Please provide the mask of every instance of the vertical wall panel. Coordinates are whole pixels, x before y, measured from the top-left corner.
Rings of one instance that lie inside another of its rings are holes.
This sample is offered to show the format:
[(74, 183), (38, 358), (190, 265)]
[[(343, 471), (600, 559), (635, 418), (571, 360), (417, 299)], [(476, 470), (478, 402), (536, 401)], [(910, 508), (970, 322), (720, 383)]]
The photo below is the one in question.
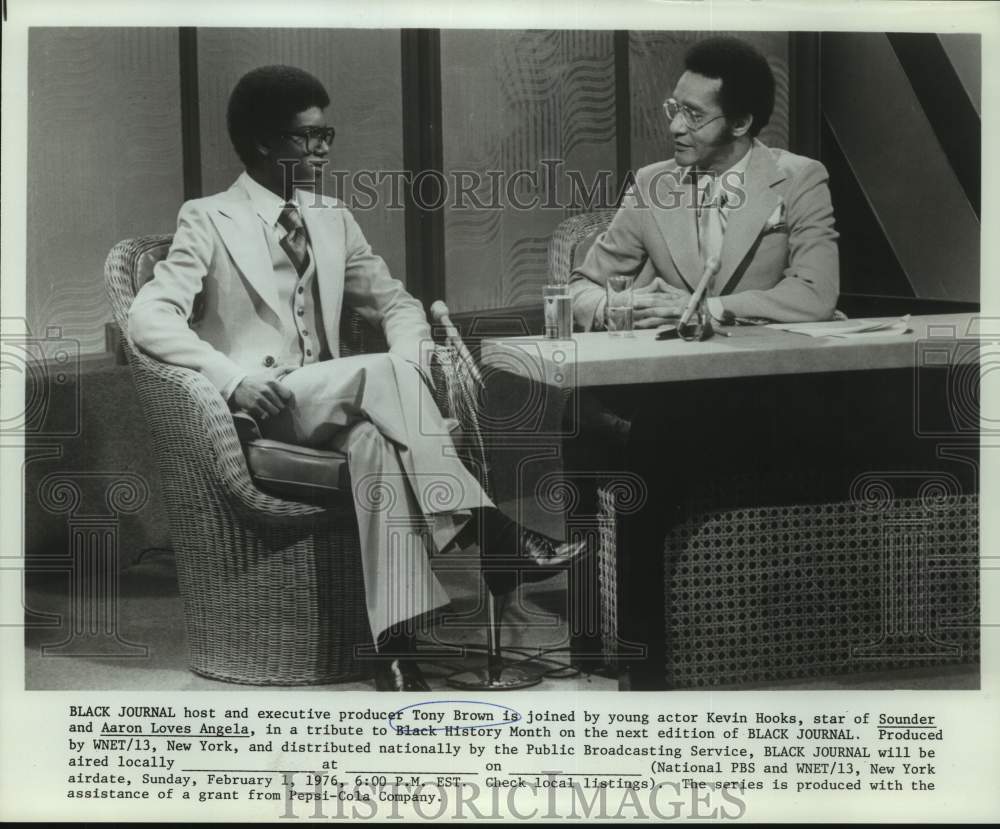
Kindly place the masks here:
[[(442, 71), (442, 109), (445, 169), (451, 184), (457, 171), (467, 171), (483, 183), (475, 192), (481, 204), (499, 206), (478, 208), (465, 199), (462, 206), (448, 205), (446, 215), (446, 298), (455, 311), (540, 302), (541, 287), (547, 279), (547, 247), (552, 231), (566, 216), (583, 208), (571, 198), (567, 174), (574, 170), (587, 187), (603, 173), (613, 190), (616, 170), (613, 32), (561, 31), (474, 31), (444, 30), (441, 39)], [(546, 187), (542, 160), (550, 160), (560, 182), (556, 188)], [(535, 203), (522, 209), (517, 203)]]
[[(824, 115), (835, 141), (853, 172), (916, 296), (924, 298), (975, 302), (979, 300), (980, 224), (886, 35), (875, 33), (824, 33), (822, 42)], [(846, 290), (862, 293), (878, 293), (879, 284), (857, 285), (848, 272), (842, 279)], [(858, 244), (855, 239), (843, 237), (841, 247)]]
[(673, 144), (661, 103), (669, 96), (684, 70), (684, 54), (693, 43), (711, 36), (733, 35), (754, 44), (767, 58), (776, 79), (776, 96), (774, 113), (759, 137), (767, 146), (788, 148), (789, 117), (788, 34), (783, 32), (634, 31), (630, 33), (630, 71), (632, 126), (632, 169), (673, 157)]
[(104, 351), (103, 324), (112, 318), (103, 286), (103, 263), (112, 244), (128, 236), (172, 231), (182, 196), (182, 182), (177, 35), (175, 29), (99, 28), (35, 28), (29, 34), (27, 294), (27, 311), (32, 332), (44, 334), (46, 326), (61, 325), (64, 335), (80, 339), (83, 353)]
[(981, 36), (974, 34), (938, 34), (939, 39), (963, 85), (976, 112), (981, 114)]
[[(206, 195), (228, 188), (242, 169), (229, 140), (225, 120), (226, 103), (233, 86), (245, 72), (262, 65), (280, 63), (298, 66), (314, 74), (325, 85), (331, 101), (327, 119), (338, 131), (332, 151), (330, 169), (355, 173), (360, 170), (402, 170), (402, 140), (400, 43), (399, 30), (275, 29), (199, 29), (198, 36), (202, 177)], [(355, 203), (354, 214), (376, 253), (385, 258), (394, 276), (405, 278), (405, 227), (402, 206), (389, 208), (382, 199), (368, 210)], [(335, 194), (350, 199), (351, 192)]]

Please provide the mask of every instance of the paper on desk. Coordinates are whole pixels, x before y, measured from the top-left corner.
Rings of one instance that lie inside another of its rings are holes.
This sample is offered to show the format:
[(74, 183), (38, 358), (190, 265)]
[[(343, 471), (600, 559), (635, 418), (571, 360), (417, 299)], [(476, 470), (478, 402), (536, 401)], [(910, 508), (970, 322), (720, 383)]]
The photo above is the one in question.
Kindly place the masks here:
[(838, 337), (842, 338), (876, 336), (888, 336), (909, 333), (910, 314), (908, 314), (896, 320), (883, 321), (863, 320), (855, 320), (824, 322), (781, 324), (771, 324), (766, 327), (813, 337)]

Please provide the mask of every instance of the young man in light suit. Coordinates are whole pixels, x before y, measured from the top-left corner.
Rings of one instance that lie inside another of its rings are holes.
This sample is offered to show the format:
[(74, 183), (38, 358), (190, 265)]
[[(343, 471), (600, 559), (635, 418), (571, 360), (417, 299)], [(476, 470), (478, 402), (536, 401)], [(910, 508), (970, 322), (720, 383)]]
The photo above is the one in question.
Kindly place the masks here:
[(756, 137), (771, 117), (775, 95), (775, 80), (766, 59), (745, 41), (719, 37), (695, 43), (686, 56), (685, 70), (664, 106), (674, 144), (674, 158), (641, 168), (607, 231), (596, 240), (572, 278), (575, 320), (585, 329), (603, 328), (605, 279), (612, 274), (636, 275), (636, 327), (656, 327), (682, 312), (710, 256), (722, 262), (710, 291), (709, 309), (716, 319), (747, 318), (788, 322), (830, 319), (839, 293), (838, 254), (827, 172), (820, 162), (764, 145)]
[[(183, 204), (170, 252), (135, 298), (128, 321), (135, 344), (163, 361), (200, 370), (234, 409), (249, 412), (258, 422), (265, 437), (346, 452), (354, 492), (370, 625), (382, 658), (377, 662), (376, 687), (382, 690), (427, 690), (414, 659), (409, 621), (448, 602), (447, 595), (431, 571), (421, 529), (428, 521), (437, 550), (447, 546), (471, 516), (490, 545), (483, 555), (516, 556), (522, 544), (552, 546), (503, 517), (454, 454), (449, 433), (425, 382), (431, 334), (424, 310), (370, 248), (351, 213), (336, 199), (322, 195), (322, 175), (335, 133), (325, 117), (330, 98), (318, 79), (294, 67), (268, 66), (251, 71), (236, 84), (227, 111), (228, 132), (246, 170), (227, 191)], [(390, 353), (338, 358), (340, 316), (349, 307), (385, 333)]]

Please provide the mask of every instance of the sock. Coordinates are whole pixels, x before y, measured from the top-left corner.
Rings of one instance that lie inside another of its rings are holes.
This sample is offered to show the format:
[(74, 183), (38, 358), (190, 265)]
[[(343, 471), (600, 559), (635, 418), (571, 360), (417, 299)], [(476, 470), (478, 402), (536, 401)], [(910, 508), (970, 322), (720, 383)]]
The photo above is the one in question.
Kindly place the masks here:
[(378, 638), (377, 647), (380, 657), (387, 659), (393, 659), (412, 655), (415, 651), (414, 633), (410, 621), (404, 621), (393, 625), (384, 631)]

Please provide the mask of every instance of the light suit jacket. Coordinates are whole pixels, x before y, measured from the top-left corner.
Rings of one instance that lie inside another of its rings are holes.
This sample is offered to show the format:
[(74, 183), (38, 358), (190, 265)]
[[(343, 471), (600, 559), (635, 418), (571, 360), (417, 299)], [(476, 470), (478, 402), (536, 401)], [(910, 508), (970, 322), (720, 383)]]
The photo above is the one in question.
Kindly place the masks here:
[[(129, 330), (136, 344), (161, 360), (201, 371), (221, 392), (239, 376), (271, 367), (282, 350), (277, 295), (269, 252), (259, 219), (245, 190), (237, 183), (222, 193), (186, 202), (180, 209), (176, 233), (166, 259), (156, 265), (153, 278), (140, 289), (129, 311)], [(366, 320), (384, 329), (391, 352), (421, 366), (421, 345), (431, 338), (423, 305), (407, 293), (401, 282), (391, 277), (384, 261), (372, 251), (351, 213), (335, 198), (302, 193), (298, 199), (316, 267), (323, 324), (330, 354), (338, 355), (342, 307), (356, 308)]]
[[(821, 163), (780, 149), (771, 149), (755, 139), (743, 182), (721, 178), (729, 206), (719, 269), (710, 295), (720, 296), (721, 307), (740, 317), (756, 317), (786, 322), (830, 319), (839, 294), (839, 262), (827, 171)], [(594, 242), (582, 264), (573, 271), (570, 285), (576, 321), (588, 331), (603, 307), (605, 278), (614, 274), (636, 275), (635, 288), (648, 284), (658, 275), (671, 285), (691, 291), (698, 284), (703, 268), (697, 241), (697, 222), (692, 183), (675, 161), (671, 160), (641, 168), (608, 229)]]

